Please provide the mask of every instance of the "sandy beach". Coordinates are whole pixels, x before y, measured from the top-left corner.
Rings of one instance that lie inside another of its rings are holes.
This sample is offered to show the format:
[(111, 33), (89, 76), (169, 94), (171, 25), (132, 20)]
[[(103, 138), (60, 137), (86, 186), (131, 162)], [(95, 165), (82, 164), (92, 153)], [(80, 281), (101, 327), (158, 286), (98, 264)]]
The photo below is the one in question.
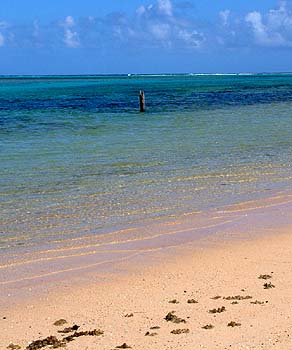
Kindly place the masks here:
[(0, 350), (116, 350), (121, 349), (144, 350), (292, 350), (292, 45), (292, 0), (224, 2), (186, 0), (74, 1), (1, 0), (0, 17)]
[[(284, 195), (256, 202), (249, 202), (223, 209), (219, 214), (238, 219), (218, 228), (211, 234), (148, 254), (146, 258), (143, 254), (112, 264), (112, 268), (107, 271), (90, 271), (80, 273), (79, 283), (66, 286), (55, 280), (53, 288), (49, 288), (30, 298), (17, 299), (13, 302), (4, 304), (5, 298), (2, 293), (1, 327), (0, 344), (1, 349), (33, 349), (56, 347), (65, 347), (69, 350), (114, 349), (120, 347), (138, 349), (289, 349), (292, 345), (292, 293), (292, 250), (292, 208), (290, 195)], [(181, 227), (182, 222), (170, 221), (168, 227)], [(26, 281), (26, 288), (33, 288), (37, 281)], [(69, 274), (63, 276), (63, 281), (71, 278)]]

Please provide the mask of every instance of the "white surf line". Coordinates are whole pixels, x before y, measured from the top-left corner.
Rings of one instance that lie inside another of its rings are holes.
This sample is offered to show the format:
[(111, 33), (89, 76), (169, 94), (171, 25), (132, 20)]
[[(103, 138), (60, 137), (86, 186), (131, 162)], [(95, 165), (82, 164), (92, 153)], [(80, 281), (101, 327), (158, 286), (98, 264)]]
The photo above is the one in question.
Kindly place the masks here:
[(269, 201), (279, 199), (288, 198), (292, 197), (292, 194), (290, 194), (286, 192), (278, 192), (278, 193), (272, 196), (267, 197), (258, 199), (249, 200), (235, 204), (227, 205), (226, 207), (234, 206), (238, 206), (243, 205), (249, 203), (253, 203), (265, 201)]
[[(207, 213), (207, 215), (214, 214), (232, 214), (233, 211), (228, 212), (228, 209), (224, 210), (213, 209), (209, 210), (203, 211), (198, 211), (188, 212), (176, 215), (176, 214), (168, 216), (170, 218), (177, 219), (181, 217), (184, 217), (198, 214)], [(266, 200), (271, 200), (288, 197), (292, 197), (292, 194), (287, 194), (284, 192), (278, 192), (278, 196), (273, 196), (261, 199), (257, 199), (239, 203), (233, 205), (238, 206), (250, 203), (258, 202)], [(130, 231), (139, 230), (140, 226), (136, 227), (123, 229), (98, 235), (98, 237), (101, 237), (112, 235), (119, 233)], [(88, 235), (90, 236), (85, 236), (62, 240), (56, 240), (52, 242), (62, 242), (79, 240), (83, 240), (97, 237), (96, 235)], [(153, 218), (142, 221), (146, 222), (150, 221), (153, 222), (159, 220), (163, 220), (163, 218)], [(224, 215), (216, 217), (211, 217), (211, 219), (224, 218)], [(170, 222), (162, 222), (161, 225), (170, 225)], [(253, 210), (258, 208), (251, 208), (247, 210)], [(229, 204), (226, 208), (231, 206)]]
[(84, 253), (80, 253), (67, 255), (63, 255), (51, 257), (47, 257), (30, 260), (22, 261), (4, 265), (0, 265), (0, 269), (5, 268), (11, 268), (17, 266), (21, 266), (23, 265), (49, 261), (54, 260), (65, 259), (69, 258), (80, 257), (98, 254), (103, 253), (120, 253), (139, 252), (144, 250), (136, 249), (129, 249), (121, 250), (123, 249), (119, 250), (95, 250)]
[[(113, 244), (121, 244), (126, 243), (132, 241), (137, 241), (154, 237), (154, 238), (157, 236), (146, 236), (146, 237), (123, 241), (116, 241), (92, 244), (76, 246), (74, 247), (70, 247), (51, 249), (38, 251), (37, 253), (41, 254), (50, 253), (73, 250), (82, 249), (88, 249), (86, 248), (101, 246)], [(119, 233), (128, 232), (138, 229), (139, 228), (132, 228), (130, 229), (120, 230), (111, 232), (108, 234), (99, 235), (95, 236), (91, 236), (85, 237), (85, 239), (90, 238), (94, 238), (96, 239), (102, 237), (107, 237), (111, 235)], [(210, 221), (218, 220), (223, 219), (226, 215), (222, 216), (217, 216), (209, 218)], [(190, 230), (198, 230), (203, 229), (209, 227), (202, 226), (201, 227), (191, 228), (183, 230), (182, 232)], [(172, 232), (165, 232), (160, 234), (160, 236), (162, 236), (166, 234), (178, 233), (181, 231), (176, 231)], [(165, 226), (172, 224), (169, 222), (167, 223), (163, 223), (163, 225), (167, 225)], [(24, 255), (29, 254), (31, 253), (29, 251), (28, 253), (24, 253)], [(78, 240), (82, 240), (82, 237), (79, 237)], [(220, 222), (216, 224), (215, 225), (221, 224)], [(234, 219), (237, 219), (236, 215)], [(61, 242), (59, 243), (63, 242), (65, 241), (59, 241)], [(74, 239), (71, 240), (74, 241)]]
[(44, 274), (27, 277), (22, 278), (8, 281), (0, 282), (0, 285), (5, 285), (22, 282), (36, 279), (46, 277), (57, 275), (62, 273), (71, 272), (82, 270), (113, 262), (118, 263), (134, 257), (144, 253), (153, 252), (168, 248), (175, 247), (177, 246), (175, 244), (174, 246), (164, 247), (155, 248), (137, 252), (128, 256), (118, 259), (114, 259), (106, 260), (96, 263), (81, 266), (73, 268), (64, 269), (62, 270), (54, 271)]
[[(211, 225), (186, 229), (182, 230), (173, 231), (155, 235), (153, 236), (127, 240), (119, 242), (120, 241), (114, 241), (106, 243), (102, 243), (84, 246), (65, 248), (67, 249), (60, 249), (52, 251), (48, 251), (38, 252), (39, 253), (53, 252), (60, 251), (74, 250), (90, 248), (96, 247), (100, 247), (114, 245), (121, 245), (129, 243), (137, 242), (141, 242), (158, 238), (165, 236), (178, 234), (193, 231), (197, 231), (217, 227), (223, 226), (228, 223), (233, 222), (242, 218), (244, 216), (240, 216), (231, 220), (227, 220), (223, 222)], [(13, 263), (4, 265), (0, 265), (0, 269), (6, 268), (10, 268), (16, 266), (27, 264), (58, 259), (58, 257), (50, 257), (46, 258), (42, 258)], [(69, 255), (65, 257), (68, 258), (76, 256), (74, 255)], [(86, 253), (83, 254), (86, 255)]]
[[(109, 233), (97, 234), (93, 234), (91, 235), (72, 238), (54, 240), (50, 243), (62, 243), (81, 240), (85, 240), (100, 237), (108, 236), (120, 233), (133, 231), (138, 230), (142, 227), (146, 228), (142, 225), (130, 228), (117, 230), (108, 232)], [(203, 212), (201, 211), (192, 211), (194, 212), (180, 214), (176, 215), (177, 214), (170, 215), (166, 217), (160, 218), (162, 217), (156, 218), (149, 218), (141, 221), (141, 223), (148, 223), (149, 221), (155, 225), (157, 221), (163, 220), (167, 218), (175, 219), (181, 217), (189, 216), (190, 215), (200, 214)], [(161, 222), (160, 225), (164, 225), (167, 223)], [(129, 225), (134, 222), (130, 222)]]
[(288, 200), (290, 201), (287, 201), (275, 203), (268, 204), (260, 206), (256, 206), (248, 208), (236, 209), (228, 209), (220, 211), (217, 212), (221, 214), (230, 213), (235, 213), (247, 211), (251, 211), (255, 210), (268, 208), (275, 207), (287, 204), (292, 203), (292, 200)]
[[(102, 237), (112, 235), (121, 232), (133, 231), (139, 228), (127, 228), (129, 229), (124, 229), (113, 231), (111, 232), (98, 235), (90, 235), (86, 236), (76, 237), (61, 239), (56, 239), (51, 241), (50, 244), (57, 243), (61, 243), (70, 242), (74, 241), (99, 237)], [(21, 247), (29, 247), (37, 245), (37, 241), (36, 243), (31, 242), (30, 244), (26, 243), (20, 246)], [(67, 231), (65, 231), (65, 234), (63, 231), (62, 235), (65, 236), (72, 233), (73, 232)], [(44, 233), (45, 234), (38, 235), (37, 238), (46, 237), (48, 236)], [(33, 238), (26, 238), (22, 240), (30, 241)], [(5, 249), (8, 247), (2, 246), (4, 247), (0, 247), (0, 249)], [(90, 231), (88, 230), (90, 229), (86, 230), (84, 231)], [(6, 242), (8, 241), (4, 241), (4, 243)]]

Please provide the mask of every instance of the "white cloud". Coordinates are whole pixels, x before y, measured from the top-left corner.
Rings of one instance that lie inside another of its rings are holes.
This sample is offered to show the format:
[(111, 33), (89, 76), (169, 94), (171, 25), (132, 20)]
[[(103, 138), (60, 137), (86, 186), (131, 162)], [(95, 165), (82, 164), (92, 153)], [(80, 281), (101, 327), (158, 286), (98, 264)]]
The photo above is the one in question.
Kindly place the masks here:
[(67, 16), (65, 19), (64, 24), (63, 22), (64, 27), (69, 28), (74, 26), (75, 25), (75, 21), (73, 17), (71, 16)]
[(136, 9), (136, 19), (131, 28), (132, 32), (137, 33), (136, 37), (139, 36), (143, 38), (143, 42), (146, 47), (151, 47), (173, 48), (178, 47), (181, 49), (187, 48), (188, 49), (200, 49), (205, 41), (204, 35), (201, 35), (201, 30), (199, 25), (194, 21), (192, 19), (191, 5), (188, 3), (182, 3), (183, 6), (173, 6), (172, 0), (157, 0), (149, 5), (146, 4), (142, 5)]
[(181, 29), (183, 30), (179, 30), (178, 34), (179, 38), (180, 38), (186, 43), (188, 47), (193, 48), (200, 48), (202, 45), (205, 39), (203, 34), (195, 30), (191, 31), (185, 30), (187, 29)]
[(245, 18), (248, 23), (250, 23), (256, 35), (260, 38), (262, 37), (262, 38), (266, 37), (266, 28), (262, 22), (262, 16), (260, 12), (255, 11), (247, 14)]
[(64, 43), (65, 43), (67, 47), (72, 48), (76, 48), (80, 46), (79, 36), (78, 36), (77, 32), (73, 32), (72, 30), (68, 29), (66, 29), (64, 35)]
[(219, 16), (222, 22), (223, 26), (227, 26), (228, 24), (229, 17), (231, 12), (231, 11), (227, 9), (219, 12)]
[(65, 44), (68, 48), (77, 48), (80, 46), (80, 42), (78, 33), (72, 29), (75, 25), (75, 21), (73, 17), (71, 16), (67, 16), (62, 24), (62, 25), (64, 28), (64, 36), (63, 40)]
[(285, 28), (290, 27), (291, 30), (292, 24), (292, 15), (288, 8), (287, 2), (285, 1), (281, 1), (278, 9), (272, 9), (268, 12), (267, 17), (267, 25), (271, 28), (275, 29), (279, 29), (280, 27)]
[(150, 26), (150, 31), (153, 35), (155, 39), (160, 40), (165, 40), (169, 38), (170, 32), (170, 28), (169, 24), (162, 23), (160, 24), (155, 24)]
[(0, 47), (3, 47), (5, 43), (5, 39), (2, 33), (0, 31)]
[(245, 18), (245, 21), (251, 26), (254, 36), (256, 43), (260, 45), (273, 47), (286, 46), (288, 47), (292, 45), (292, 14), (288, 10), (286, 6), (286, 2), (281, 2), (278, 9), (273, 9), (269, 10), (267, 14), (262, 14), (256, 11), (248, 13)]
[(115, 48), (131, 50), (137, 50), (166, 48), (176, 50), (213, 50), (228, 48), (243, 48), (257, 46), (269, 48), (278, 47), (292, 47), (292, 0), (279, 2), (277, 7), (266, 11), (252, 11), (248, 13), (240, 14), (223, 8), (218, 14), (217, 20), (212, 23), (196, 18), (197, 14), (189, 2), (182, 2), (171, 0), (141, 0), (141, 4), (131, 16), (124, 13), (111, 13), (103, 17), (94, 17), (89, 15), (78, 19), (69, 15), (61, 20), (46, 24), (36, 21), (14, 24), (8, 23), (1, 19), (0, 24), (0, 46), (25, 48), (30, 47), (45, 48), (43, 47), (92, 48), (112, 51)]
[(158, 0), (158, 8), (161, 13), (162, 14), (168, 16), (172, 16), (173, 14), (173, 8), (172, 4), (170, 0)]
[(144, 13), (145, 15), (146, 9), (142, 4), (138, 9), (137, 7), (136, 13), (139, 17), (143, 15)]

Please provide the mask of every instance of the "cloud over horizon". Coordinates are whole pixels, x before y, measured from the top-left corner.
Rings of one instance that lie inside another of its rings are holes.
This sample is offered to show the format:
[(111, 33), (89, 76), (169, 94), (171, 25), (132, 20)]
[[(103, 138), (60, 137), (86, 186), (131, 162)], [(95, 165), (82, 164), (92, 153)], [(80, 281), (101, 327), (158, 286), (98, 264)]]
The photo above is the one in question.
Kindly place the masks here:
[(289, 1), (280, 1), (278, 8), (269, 10), (266, 14), (262, 14), (256, 11), (251, 12), (246, 15), (245, 20), (250, 26), (253, 32), (255, 43), (262, 46), (273, 47), (292, 47), (292, 13), (291, 8)]
[(292, 48), (292, 0), (279, 1), (278, 6), (263, 13), (254, 10), (244, 14), (237, 14), (226, 8), (219, 12), (216, 20), (210, 23), (199, 18), (195, 9), (192, 4), (186, 1), (177, 3), (170, 0), (155, 0), (154, 2), (142, 4), (134, 10), (132, 15), (118, 12), (99, 17), (91, 14), (86, 17), (75, 18), (69, 14), (64, 19), (58, 19), (48, 24), (43, 23), (39, 20), (35, 20), (31, 23), (9, 23), (0, 17), (0, 48), (62, 48), (67, 49), (92, 48), (105, 50), (112, 48), (137, 50), (150, 49), (200, 51), (210, 51), (225, 48), (244, 48), (261, 47), (270, 48), (277, 47)]
[(75, 25), (75, 21), (73, 17), (71, 16), (67, 16), (64, 21), (64, 22), (61, 23), (61, 25), (64, 29), (64, 36), (63, 40), (67, 48), (78, 48), (80, 45), (79, 37), (77, 32), (75, 31), (74, 30)]

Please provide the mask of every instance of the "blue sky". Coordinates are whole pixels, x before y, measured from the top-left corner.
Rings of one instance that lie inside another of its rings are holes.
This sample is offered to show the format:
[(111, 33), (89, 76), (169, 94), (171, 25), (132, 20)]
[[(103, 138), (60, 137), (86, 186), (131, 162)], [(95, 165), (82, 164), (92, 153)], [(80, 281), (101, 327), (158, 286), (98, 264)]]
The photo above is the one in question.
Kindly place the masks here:
[(132, 0), (125, 1), (111, 0), (1, 0), (0, 17), (0, 74), (94, 74), (127, 73), (198, 72), (233, 72), (292, 71), (292, 0), (281, 1), (275, 0), (216, 1), (206, 0)]

